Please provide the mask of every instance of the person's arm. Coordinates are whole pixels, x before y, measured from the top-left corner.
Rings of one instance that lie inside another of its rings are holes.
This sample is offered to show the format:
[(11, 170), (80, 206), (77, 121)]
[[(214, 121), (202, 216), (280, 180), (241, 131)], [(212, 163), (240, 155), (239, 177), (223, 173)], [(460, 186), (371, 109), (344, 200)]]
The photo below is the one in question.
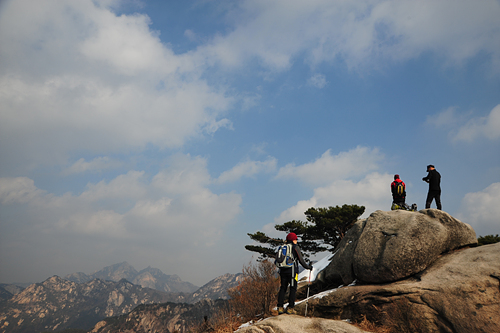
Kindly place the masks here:
[(297, 258), (302, 266), (306, 269), (310, 270), (312, 269), (312, 265), (308, 265), (304, 260), (299, 246), (297, 245), (294, 246), (294, 247)]
[(422, 180), (428, 183), (430, 182), (431, 176), (431, 172), (428, 172), (428, 175), (426, 177), (422, 178)]

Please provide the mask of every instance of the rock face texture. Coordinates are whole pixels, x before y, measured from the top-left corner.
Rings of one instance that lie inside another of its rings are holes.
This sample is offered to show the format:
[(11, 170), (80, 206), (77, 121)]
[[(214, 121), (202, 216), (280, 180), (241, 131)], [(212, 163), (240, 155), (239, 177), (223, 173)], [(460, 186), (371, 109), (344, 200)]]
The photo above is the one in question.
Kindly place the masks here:
[(425, 209), (418, 212), (412, 212), (399, 210), (387, 212), (381, 211), (374, 212), (365, 220), (358, 221), (348, 232), (339, 245), (338, 250), (331, 262), (320, 277), (324, 280), (335, 280), (347, 285), (356, 280), (365, 283), (384, 283), (397, 281), (423, 271), (438, 259), (441, 254), (466, 246), (477, 244), (477, 239), (474, 231), (469, 225), (454, 218), (445, 212), (434, 209)]
[[(325, 318), (359, 320), (363, 314), (368, 320), (392, 327), (397, 331), (431, 333), (444, 332), (449, 333), (500, 332), (500, 243), (473, 248), (462, 249), (438, 258), (428, 269), (408, 279), (388, 284), (370, 285), (360, 285), (343, 287), (311, 297), (308, 301), (308, 314)], [(296, 305), (296, 310), (305, 312), (305, 301)]]
[(343, 321), (318, 318), (306, 318), (295, 315), (279, 315), (281, 316), (268, 318), (251, 326), (242, 328), (236, 331), (238, 333), (280, 333), (284, 332), (291, 333), (321, 333), (325, 332), (340, 333), (362, 333), (367, 332), (358, 328)]

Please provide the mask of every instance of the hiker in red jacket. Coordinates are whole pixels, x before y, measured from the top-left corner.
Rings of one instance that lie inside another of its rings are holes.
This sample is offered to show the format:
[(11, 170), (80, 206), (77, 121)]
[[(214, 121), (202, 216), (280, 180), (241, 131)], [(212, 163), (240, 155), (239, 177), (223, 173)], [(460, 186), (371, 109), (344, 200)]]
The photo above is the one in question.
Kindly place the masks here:
[[(399, 175), (397, 174), (395, 175), (394, 176), (394, 180), (391, 184), (391, 190), (393, 198), (393, 204), (391, 209), (399, 209), (407, 207), (405, 201), (406, 197), (406, 187), (405, 183), (401, 180)], [(399, 208), (395, 208), (395, 205), (399, 206), (397, 207)]]

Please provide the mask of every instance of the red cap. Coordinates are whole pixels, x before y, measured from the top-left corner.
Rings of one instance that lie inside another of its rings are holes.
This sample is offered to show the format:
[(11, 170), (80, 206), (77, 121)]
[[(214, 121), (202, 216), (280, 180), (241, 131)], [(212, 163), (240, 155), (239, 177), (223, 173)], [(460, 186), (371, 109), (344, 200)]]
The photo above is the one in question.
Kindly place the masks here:
[(293, 233), (289, 233), (286, 238), (287, 241), (291, 241), (296, 240), (298, 239), (296, 234), (292, 232)]

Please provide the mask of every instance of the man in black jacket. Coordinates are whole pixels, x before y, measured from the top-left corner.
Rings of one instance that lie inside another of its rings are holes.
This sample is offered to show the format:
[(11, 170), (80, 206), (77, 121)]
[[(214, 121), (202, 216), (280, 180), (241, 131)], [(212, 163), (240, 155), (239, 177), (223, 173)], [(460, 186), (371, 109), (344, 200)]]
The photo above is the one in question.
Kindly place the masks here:
[(280, 268), (279, 275), (280, 273), (281, 284), (280, 289), (278, 295), (278, 314), (282, 314), (285, 313), (284, 307), (284, 300), (288, 285), (290, 285), (289, 300), (288, 306), (286, 310), (286, 314), (296, 314), (296, 310), (294, 310), (296, 295), (298, 279), (298, 261), (305, 269), (312, 270), (312, 265), (308, 265), (304, 260), (302, 256), (301, 250), (297, 244), (297, 235), (294, 233), (289, 233), (286, 238), (287, 243), (292, 243), (292, 255), (294, 259), (293, 267), (287, 268)]
[(442, 210), (440, 195), (441, 197), (441, 191), (440, 184), (441, 176), (439, 172), (435, 169), (434, 165), (428, 165), (427, 168), (428, 175), (421, 179), (429, 184), (429, 189), (426, 201), (426, 209), (430, 208), (433, 198), (436, 201), (437, 209)]

